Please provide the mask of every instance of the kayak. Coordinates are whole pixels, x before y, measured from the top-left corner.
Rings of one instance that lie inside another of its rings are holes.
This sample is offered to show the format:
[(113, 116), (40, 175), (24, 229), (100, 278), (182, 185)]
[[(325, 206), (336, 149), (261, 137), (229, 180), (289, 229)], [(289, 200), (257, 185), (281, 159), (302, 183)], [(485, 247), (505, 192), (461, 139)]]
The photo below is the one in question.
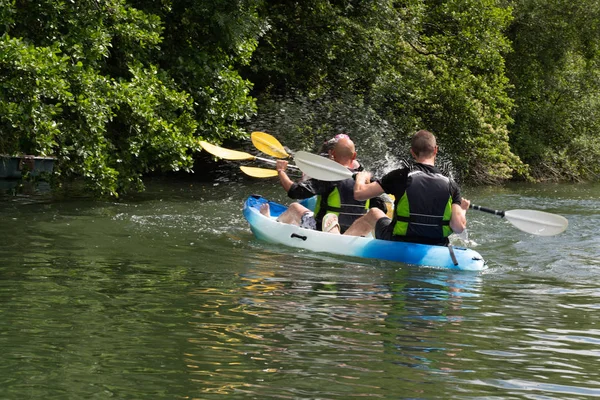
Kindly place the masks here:
[[(479, 271), (485, 269), (485, 262), (479, 253), (471, 249), (454, 246), (440, 246), (382, 240), (371, 237), (360, 237), (335, 234), (301, 228), (297, 226), (276, 221), (277, 217), (288, 208), (284, 205), (271, 201), (257, 195), (252, 195), (245, 200), (243, 210), (244, 217), (248, 221), (251, 230), (256, 238), (263, 241), (304, 249), (315, 252), (324, 252), (338, 255), (391, 261), (420, 266), (425, 266), (461, 270)], [(266, 216), (260, 213), (260, 206), (268, 202), (270, 210), (270, 216)]]

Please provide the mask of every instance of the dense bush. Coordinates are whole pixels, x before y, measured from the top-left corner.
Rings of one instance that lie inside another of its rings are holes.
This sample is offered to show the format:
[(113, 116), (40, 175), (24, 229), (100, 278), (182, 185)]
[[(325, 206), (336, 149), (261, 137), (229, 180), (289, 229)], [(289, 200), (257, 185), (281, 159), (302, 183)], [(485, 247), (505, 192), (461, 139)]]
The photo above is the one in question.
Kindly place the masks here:
[(464, 179), (475, 183), (496, 183), (516, 178), (584, 180), (600, 177), (599, 109), (600, 5), (593, 0), (408, 0), (403, 2), (342, 0), (120, 0), (65, 2), (61, 0), (24, 1), (0, 0), (0, 153), (27, 153), (56, 156), (58, 182), (81, 176), (96, 193), (114, 195), (142, 188), (142, 175), (152, 171), (191, 171), (200, 138), (219, 143), (227, 139), (243, 139), (251, 129), (269, 131), (300, 147), (314, 149), (325, 137), (346, 130), (356, 138), (364, 157), (376, 163), (384, 153), (404, 158), (407, 138), (417, 129), (429, 129), (437, 135), (444, 155)]
[[(330, 2), (317, 0), (294, 2), (268, 1), (265, 9), (271, 28), (261, 40), (248, 73), (260, 95), (267, 98), (302, 94), (311, 99), (355, 97), (353, 105), (363, 104), (365, 112), (373, 109), (391, 128), (385, 133), (392, 143), (401, 144), (418, 129), (425, 128), (436, 134), (447, 155), (466, 178), (479, 183), (499, 182), (517, 175), (527, 176), (527, 169), (511, 151), (507, 126), (513, 102), (507, 94), (508, 80), (505, 75), (503, 55), (511, 49), (503, 33), (511, 19), (510, 10), (499, 6), (496, 0), (458, 1), (411, 1), (404, 5), (386, 1), (363, 2), (351, 1)], [(310, 134), (323, 126), (314, 126), (311, 119), (298, 114), (295, 133)]]
[(511, 146), (521, 159), (531, 165), (536, 179), (569, 180), (577, 181), (591, 179), (597, 180), (600, 176), (600, 145), (600, 3), (594, 0), (569, 1), (565, 0), (514, 0), (513, 5), (515, 18), (507, 33), (512, 42), (513, 52), (507, 56), (507, 74), (514, 86), (510, 93), (515, 102), (514, 123), (509, 126), (511, 130)]
[[(73, 177), (82, 177), (95, 192), (114, 195), (142, 187), (141, 175), (151, 171), (192, 170), (194, 153), (199, 151), (198, 136), (213, 140), (244, 135), (234, 122), (252, 115), (256, 107), (248, 93), (252, 84), (240, 78), (235, 66), (247, 62), (256, 42), (259, 27), (251, 4), (240, 10), (239, 1), (191, 2), (145, 1), (140, 9), (123, 0), (66, 2), (46, 0), (41, 2), (1, 1), (0, 74), (0, 153), (24, 152), (58, 157), (57, 175), (63, 181)], [(237, 27), (237, 20), (249, 20), (248, 34)]]

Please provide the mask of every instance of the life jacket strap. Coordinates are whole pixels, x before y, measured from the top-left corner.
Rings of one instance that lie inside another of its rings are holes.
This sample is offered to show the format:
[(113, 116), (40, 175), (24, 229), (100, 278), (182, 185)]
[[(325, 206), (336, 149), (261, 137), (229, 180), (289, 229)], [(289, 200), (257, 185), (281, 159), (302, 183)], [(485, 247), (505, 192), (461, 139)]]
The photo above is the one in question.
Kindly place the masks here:
[[(420, 216), (411, 215), (410, 217), (402, 216), (396, 216), (397, 221), (401, 222), (417, 224), (420, 224), (436, 226), (449, 226), (450, 222), (446, 220), (437, 221), (433, 221), (434, 219), (438, 220), (438, 217), (431, 217), (427, 219)], [(433, 223), (426, 223), (431, 221)]]

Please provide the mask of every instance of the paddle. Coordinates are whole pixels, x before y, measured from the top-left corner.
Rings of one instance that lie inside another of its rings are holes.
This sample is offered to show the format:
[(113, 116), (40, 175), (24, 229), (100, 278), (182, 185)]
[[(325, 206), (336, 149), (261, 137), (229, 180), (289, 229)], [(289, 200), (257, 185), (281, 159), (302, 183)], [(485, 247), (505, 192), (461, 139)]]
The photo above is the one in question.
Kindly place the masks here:
[(523, 209), (510, 210), (506, 211), (500, 210), (496, 210), (471, 204), (469, 208), (500, 216), (505, 219), (517, 228), (525, 232), (541, 236), (551, 236), (559, 234), (568, 228), (568, 220), (562, 216), (550, 213), (540, 211)]
[[(352, 177), (352, 173), (347, 168), (336, 162), (314, 154), (303, 151), (299, 151), (295, 153), (294, 160), (296, 162), (296, 166), (289, 166), (287, 167), (298, 168), (304, 173), (312, 178), (325, 181), (337, 181), (346, 179)], [(258, 171), (259, 167), (252, 170), (248, 170), (245, 167), (243, 171), (249, 175), (259, 177), (266, 177), (278, 175), (274, 170), (274, 174), (262, 171)]]
[[(321, 156), (302, 151), (295, 153), (294, 159), (297, 165), (288, 165), (288, 168), (299, 169), (310, 177), (320, 180), (329, 181), (338, 181), (352, 177), (352, 173), (346, 168), (334, 161)], [(223, 148), (200, 140), (200, 144), (204, 150), (220, 158), (231, 160), (258, 160), (269, 163), (276, 164), (275, 160), (258, 157), (248, 153)]]
[[(336, 162), (318, 155), (299, 150), (293, 157), (296, 163), (304, 173), (313, 178), (326, 181), (337, 181), (346, 179), (352, 177), (352, 173), (345, 167)], [(273, 136), (264, 132), (255, 131), (251, 133), (251, 138), (254, 145), (257, 149), (269, 155), (280, 158), (292, 157), (286, 151), (283, 145)]]
[[(333, 161), (327, 158), (303, 151), (300, 151), (294, 154), (294, 159), (302, 171), (313, 178), (326, 181), (337, 181), (346, 179), (352, 177), (352, 173), (348, 169)], [(269, 155), (280, 158), (292, 157), (286, 151), (283, 145), (273, 136), (264, 132), (255, 131), (251, 133), (251, 138), (254, 145), (257, 149)]]
[(240, 169), (246, 174), (253, 177), (258, 178), (267, 178), (274, 177), (278, 176), (278, 172), (276, 170), (263, 168), (252, 167), (244, 166), (240, 166)]
[[(239, 151), (233, 150), (228, 149), (217, 146), (204, 141), (199, 141), (201, 147), (206, 151), (217, 157), (229, 160), (257, 160), (272, 164), (276, 164), (276, 160), (269, 159), (255, 156), (251, 154)], [(288, 165), (288, 168), (295, 169), (300, 169), (296, 166)]]
[(254, 146), (260, 151), (271, 156), (278, 158), (289, 158), (291, 157), (287, 152), (284, 147), (276, 138), (269, 134), (262, 132), (255, 131), (251, 133), (251, 139)]
[(324, 181), (338, 181), (350, 178), (352, 178), (353, 174), (349, 169), (334, 161), (319, 155), (317, 155), (303, 151), (297, 151), (294, 156), (294, 160), (297, 166), (306, 174), (312, 178)]

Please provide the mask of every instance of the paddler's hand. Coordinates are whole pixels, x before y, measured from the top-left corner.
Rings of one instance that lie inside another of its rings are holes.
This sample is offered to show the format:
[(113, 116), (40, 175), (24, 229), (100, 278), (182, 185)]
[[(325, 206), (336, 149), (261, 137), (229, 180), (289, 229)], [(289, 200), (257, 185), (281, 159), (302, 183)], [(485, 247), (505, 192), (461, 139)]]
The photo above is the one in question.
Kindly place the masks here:
[(294, 183), (289, 177), (285, 171), (286, 171), (288, 165), (288, 161), (284, 160), (277, 160), (276, 163), (276, 168), (280, 183), (286, 192), (289, 192), (290, 189)]
[(288, 164), (288, 161), (284, 160), (277, 160), (276, 163), (276, 170), (279, 172), (285, 172), (287, 168)]
[(357, 174), (356, 175), (355, 179), (357, 183), (362, 184), (366, 184), (370, 182), (372, 177), (372, 173), (366, 171), (362, 171)]
[(471, 202), (468, 200), (464, 198), (462, 198), (461, 203), (460, 205), (463, 210), (467, 211), (469, 209), (470, 205)]

